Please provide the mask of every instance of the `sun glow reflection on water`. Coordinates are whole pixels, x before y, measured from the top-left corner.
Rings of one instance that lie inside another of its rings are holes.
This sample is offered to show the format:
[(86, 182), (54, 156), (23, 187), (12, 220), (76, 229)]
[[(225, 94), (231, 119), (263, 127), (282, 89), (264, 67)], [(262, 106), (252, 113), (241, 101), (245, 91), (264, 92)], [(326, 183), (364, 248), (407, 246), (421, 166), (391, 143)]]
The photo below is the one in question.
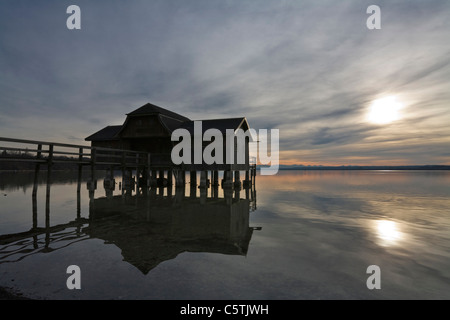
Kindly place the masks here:
[[(24, 238), (23, 234), (31, 228), (36, 210), (39, 229), (46, 226), (46, 184), (39, 185), (35, 210), (31, 194), (34, 175), (17, 174), (0, 176), (0, 192), (0, 234), (13, 242), (0, 244), (0, 287), (10, 288), (30, 298), (61, 299), (228, 299), (238, 297), (244, 299), (446, 299), (450, 298), (450, 232), (449, 201), (450, 171), (401, 171), (301, 170), (295, 171), (281, 171), (277, 176), (257, 176), (254, 193), (256, 211), (244, 211), (246, 195), (242, 190), (230, 220), (224, 220), (217, 210), (227, 207), (213, 199), (211, 205), (218, 204), (210, 211), (200, 212), (199, 188), (195, 188), (195, 198), (187, 187), (180, 214), (171, 213), (175, 198), (167, 199), (167, 190), (148, 199), (125, 197), (118, 188), (113, 193), (117, 198), (112, 207), (105, 205), (108, 195), (100, 179), (92, 202), (84, 180), (78, 209), (76, 180), (66, 173), (54, 177), (49, 212), (50, 226), (61, 225), (67, 228)], [(82, 289), (77, 292), (66, 288), (66, 269), (69, 264), (78, 264), (82, 271)], [(379, 265), (382, 273), (382, 290), (368, 290), (366, 269), (370, 265)], [(245, 254), (228, 248), (236, 248), (236, 226), (252, 227), (250, 235), (239, 242), (247, 245)], [(229, 242), (216, 241), (205, 234), (216, 234), (221, 226), (232, 231)], [(74, 227), (78, 214), (85, 219)], [(199, 205), (188, 208), (194, 202)], [(157, 204), (164, 205), (158, 211)]]
[(400, 241), (404, 238), (404, 234), (399, 230), (399, 226), (396, 222), (388, 220), (375, 220), (375, 225), (377, 236), (379, 240), (379, 244), (383, 246), (389, 246), (398, 245)]

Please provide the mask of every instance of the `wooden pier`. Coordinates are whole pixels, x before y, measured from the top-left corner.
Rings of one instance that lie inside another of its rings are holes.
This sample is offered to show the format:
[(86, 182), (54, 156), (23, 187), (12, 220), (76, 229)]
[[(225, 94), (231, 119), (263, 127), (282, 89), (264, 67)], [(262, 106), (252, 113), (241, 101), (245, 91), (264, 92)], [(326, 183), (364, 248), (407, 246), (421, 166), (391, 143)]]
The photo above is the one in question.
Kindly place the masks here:
[[(175, 186), (185, 185), (187, 172), (183, 165), (179, 166), (161, 167), (158, 162), (152, 164), (152, 155), (147, 152), (81, 145), (0, 137), (0, 161), (13, 162), (26, 162), (35, 164), (35, 182), (43, 164), (47, 170), (47, 188), (51, 183), (51, 173), (57, 164), (63, 164), (77, 168), (80, 182), (83, 167), (90, 167), (91, 177), (87, 184), (89, 191), (97, 188), (96, 170), (101, 169), (108, 171), (104, 180), (105, 186), (114, 184), (114, 170), (122, 170), (122, 184), (124, 189), (145, 186), (150, 187), (154, 186), (161, 187), (172, 186), (175, 179)], [(245, 179), (241, 181), (241, 170), (233, 170), (233, 164), (224, 170), (221, 184), (224, 189), (249, 188), (255, 184), (256, 170), (256, 161), (255, 157), (250, 157), (250, 164), (245, 172)], [(219, 170), (204, 168), (200, 170), (190, 171), (190, 183), (192, 187), (206, 188), (219, 185)], [(200, 181), (197, 185), (197, 172), (200, 172)], [(34, 193), (37, 187), (37, 183), (35, 183)]]
[[(196, 193), (187, 195), (184, 188), (137, 188), (135, 194), (127, 193), (120, 195), (114, 195), (111, 189), (104, 185), (104, 195), (101, 195), (101, 186), (95, 191), (89, 192), (89, 211), (81, 213), (81, 195), (77, 192), (77, 207), (75, 220), (71, 215), (67, 216), (67, 222), (63, 222), (59, 219), (57, 224), (50, 225), (50, 207), (45, 207), (45, 224), (38, 225), (38, 211), (35, 194), (33, 195), (32, 218), (32, 228), (20, 232), (0, 234), (0, 261), (14, 262), (36, 254), (55, 251), (87, 239), (96, 238), (113, 243), (123, 250), (124, 257), (137, 253), (130, 263), (140, 261), (139, 266), (146, 265), (146, 258), (152, 265), (156, 258), (151, 255), (165, 257), (173, 257), (174, 245), (166, 246), (166, 240), (183, 248), (180, 252), (189, 251), (220, 252), (220, 253), (245, 255), (253, 231), (262, 229), (258, 227), (250, 227), (250, 212), (256, 211), (256, 189), (245, 189), (244, 198), (240, 189), (226, 190), (219, 194), (219, 186), (211, 187), (210, 197), (206, 188), (195, 188)], [(145, 248), (158, 248), (158, 250), (134, 250), (133, 248)], [(141, 255), (145, 251), (150, 255)], [(72, 181), (71, 177), (66, 181)]]
[[(0, 245), (10, 243), (22, 239), (33, 238), (33, 247), (38, 248), (38, 236), (45, 234), (45, 249), (49, 248), (55, 232), (61, 233), (63, 239), (74, 234), (80, 234), (81, 227), (91, 220), (82, 217), (81, 210), (81, 183), (85, 180), (89, 196), (89, 214), (98, 210), (99, 200), (94, 197), (97, 189), (97, 177), (98, 171), (107, 172), (103, 177), (103, 186), (107, 200), (115, 197), (112, 195), (116, 185), (114, 178), (119, 169), (122, 173), (122, 179), (119, 185), (122, 195), (118, 197), (123, 199), (125, 204), (131, 198), (134, 190), (136, 201), (143, 201), (152, 206), (164, 201), (172, 202), (171, 207), (178, 207), (184, 212), (195, 203), (206, 208), (212, 204), (219, 205), (219, 208), (247, 207), (250, 211), (256, 210), (256, 192), (255, 187), (256, 165), (256, 159), (250, 159), (250, 169), (245, 172), (245, 180), (241, 181), (240, 171), (226, 170), (222, 172), (223, 180), (219, 183), (219, 171), (203, 169), (198, 171), (186, 170), (179, 166), (167, 167), (152, 164), (150, 153), (130, 150), (126, 150), (70, 144), (0, 137), (0, 161), (15, 164), (23, 162), (30, 164), (30, 168), (34, 169), (34, 176), (32, 194), (32, 226), (30, 230), (15, 235), (4, 235), (0, 237)], [(64, 168), (77, 169), (76, 219), (68, 224), (52, 226), (50, 222), (50, 206), (52, 178), (52, 171)], [(42, 174), (46, 176), (45, 209), (45, 225), (39, 227), (38, 220), (38, 208), (37, 195), (39, 178)], [(242, 189), (246, 195), (241, 204), (241, 193)], [(76, 227), (76, 231), (68, 231), (64, 230), (69, 227)], [(87, 176), (82, 174), (85, 167), (89, 170)], [(223, 190), (222, 198), (219, 191), (221, 185)], [(189, 183), (190, 190), (185, 189)], [(63, 163), (64, 167), (57, 165)], [(190, 176), (190, 182), (186, 181)], [(185, 191), (189, 191), (188, 197)], [(117, 205), (114, 210), (118, 209)]]
[(0, 161), (15, 162), (27, 162), (35, 164), (35, 177), (39, 174), (41, 166), (45, 164), (47, 171), (47, 184), (51, 184), (51, 173), (57, 164), (64, 164), (63, 168), (71, 167), (78, 169), (78, 176), (80, 181), (83, 167), (89, 166), (91, 170), (91, 180), (87, 187), (94, 187), (96, 183), (96, 169), (109, 169), (112, 173), (114, 168), (121, 169), (124, 177), (131, 171), (142, 172), (149, 172), (151, 158), (149, 153), (129, 150), (116, 149), (61, 143), (19, 139), (0, 137)]

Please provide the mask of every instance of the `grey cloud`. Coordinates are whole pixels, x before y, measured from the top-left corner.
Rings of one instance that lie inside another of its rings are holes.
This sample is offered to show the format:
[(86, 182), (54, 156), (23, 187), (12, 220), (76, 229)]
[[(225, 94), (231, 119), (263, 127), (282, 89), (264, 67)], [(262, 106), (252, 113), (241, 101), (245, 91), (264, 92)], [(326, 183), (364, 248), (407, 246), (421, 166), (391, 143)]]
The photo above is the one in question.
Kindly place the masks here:
[[(365, 138), (379, 133), (372, 125), (358, 122), (368, 101), (385, 92), (428, 90), (410, 109), (414, 111), (409, 124), (430, 122), (437, 117), (447, 117), (442, 106), (449, 103), (450, 97), (443, 89), (449, 81), (448, 38), (450, 4), (446, 1), (379, 1), (382, 11), (382, 30), (370, 31), (365, 27), (366, 9), (372, 1), (199, 1), (110, 1), (106, 3), (79, 0), (77, 4), (82, 8), (82, 30), (72, 32), (65, 29), (65, 4), (57, 2), (36, 3), (29, 1), (0, 3), (0, 98), (1, 114), (17, 120), (15, 125), (19, 125), (21, 115), (26, 114), (42, 121), (47, 117), (78, 123), (80, 127), (93, 129), (123, 119), (124, 114), (149, 101), (193, 118), (246, 116), (251, 126), (258, 128), (284, 128), (290, 135), (280, 133), (282, 147), (286, 150), (326, 149), (331, 146), (355, 146)], [(420, 113), (420, 106), (430, 106), (431, 114)], [(298, 130), (297, 138), (292, 138), (294, 130)], [(8, 124), (1, 129), (8, 134)], [(73, 132), (72, 138), (81, 135)], [(307, 132), (301, 126), (309, 126)], [(366, 152), (372, 156), (378, 153)]]

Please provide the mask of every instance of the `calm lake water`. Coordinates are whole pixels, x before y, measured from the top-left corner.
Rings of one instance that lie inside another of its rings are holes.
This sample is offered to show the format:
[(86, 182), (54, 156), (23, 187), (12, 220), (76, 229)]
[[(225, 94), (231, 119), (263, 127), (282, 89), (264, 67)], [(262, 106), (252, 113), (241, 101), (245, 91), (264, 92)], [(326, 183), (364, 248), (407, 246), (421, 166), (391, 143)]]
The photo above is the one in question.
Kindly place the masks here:
[[(226, 193), (222, 190), (215, 197), (209, 188), (206, 198), (197, 188), (192, 195), (188, 183), (184, 192), (152, 190), (146, 194), (124, 193), (117, 183), (114, 191), (105, 190), (102, 179), (98, 179), (96, 192), (90, 195), (84, 178), (78, 198), (76, 174), (54, 172), (48, 195), (43, 171), (35, 198), (33, 194), (33, 173), (0, 174), (0, 287), (27, 297), (41, 299), (450, 299), (450, 171), (283, 171), (275, 176), (257, 176), (255, 190)], [(69, 290), (66, 285), (69, 265), (78, 265), (81, 271), (81, 290)], [(381, 289), (368, 289), (366, 282), (371, 275), (366, 270), (371, 265), (379, 266)]]

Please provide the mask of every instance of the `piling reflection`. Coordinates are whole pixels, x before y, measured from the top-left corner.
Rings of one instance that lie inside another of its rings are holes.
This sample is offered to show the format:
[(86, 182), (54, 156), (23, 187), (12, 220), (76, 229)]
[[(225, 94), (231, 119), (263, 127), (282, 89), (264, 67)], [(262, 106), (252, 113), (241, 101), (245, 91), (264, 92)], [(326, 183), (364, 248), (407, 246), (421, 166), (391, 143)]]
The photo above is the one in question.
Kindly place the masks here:
[(0, 264), (19, 261), (30, 255), (55, 251), (69, 246), (77, 242), (89, 239), (102, 239), (106, 245), (114, 245), (120, 248), (124, 261), (128, 262), (146, 274), (161, 262), (171, 259), (184, 252), (202, 252), (235, 255), (246, 255), (253, 232), (256, 228), (250, 227), (250, 212), (256, 209), (256, 191), (253, 186), (249, 188), (235, 188), (203, 187), (188, 191), (185, 186), (173, 188), (160, 186), (150, 187), (137, 187), (133, 184), (122, 185), (112, 178), (103, 180), (103, 190), (100, 189), (101, 184), (91, 180), (86, 181), (89, 198), (89, 210), (87, 218), (82, 217), (81, 180), (77, 184), (77, 207), (75, 219), (68, 222), (51, 226), (50, 221), (51, 188), (49, 183), (46, 187), (45, 226), (38, 227), (37, 185), (35, 180), (32, 195), (32, 228), (27, 231), (11, 234), (0, 235)]

